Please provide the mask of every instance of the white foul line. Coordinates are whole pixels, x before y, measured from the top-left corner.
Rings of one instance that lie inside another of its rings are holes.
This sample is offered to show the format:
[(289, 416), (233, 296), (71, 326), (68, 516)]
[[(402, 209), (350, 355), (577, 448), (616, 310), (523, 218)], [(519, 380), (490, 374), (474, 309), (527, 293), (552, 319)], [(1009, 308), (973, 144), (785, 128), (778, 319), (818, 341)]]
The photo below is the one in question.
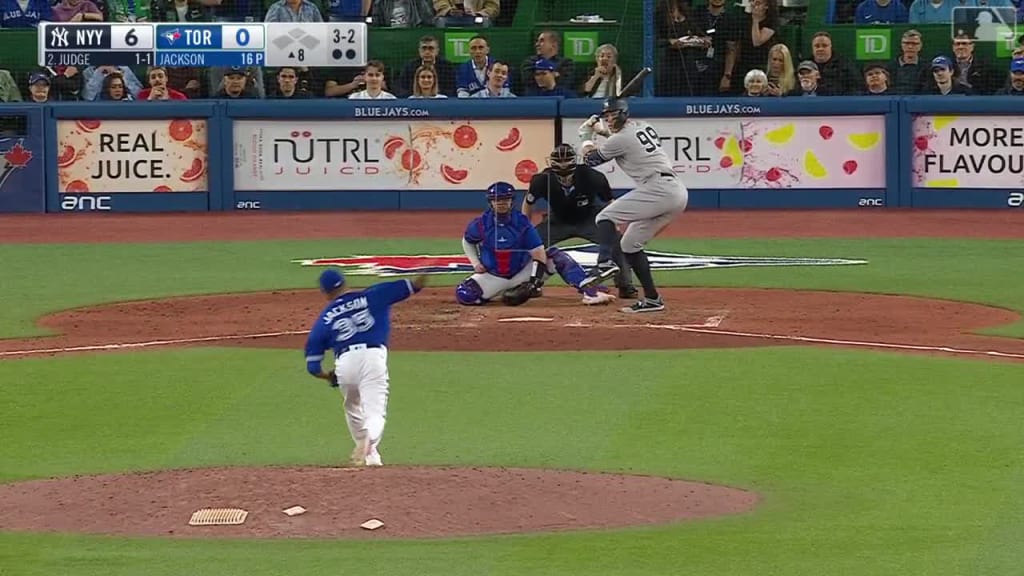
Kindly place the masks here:
[[(834, 345), (874, 348), (938, 352), (967, 355), (980, 355), (1005, 358), (1024, 359), (1024, 354), (957, 348), (945, 346), (918, 345), (811, 337), (726, 330), (714, 328), (717, 318), (709, 318), (705, 325), (639, 324), (618, 324), (609, 326), (615, 328), (651, 328), (705, 334)], [(261, 333), (160, 340), (130, 343), (120, 343), (39, 349), (8, 351), (0, 351), (0, 357), (95, 351), (131, 349), (210, 342), (267, 338), (284, 336), (305, 335), (306, 330)], [(571, 323), (563, 326), (587, 328), (597, 326), (578, 323)], [(462, 326), (455, 327), (475, 327), (475, 325)]]

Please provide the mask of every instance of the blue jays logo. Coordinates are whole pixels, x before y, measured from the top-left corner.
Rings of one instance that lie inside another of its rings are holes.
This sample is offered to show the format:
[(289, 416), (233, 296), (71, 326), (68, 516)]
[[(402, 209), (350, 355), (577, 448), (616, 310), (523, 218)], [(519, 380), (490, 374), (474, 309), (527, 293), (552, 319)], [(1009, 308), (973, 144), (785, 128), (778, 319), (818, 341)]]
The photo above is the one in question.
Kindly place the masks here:
[[(474, 269), (465, 255), (382, 255), (378, 256), (361, 256), (294, 260), (304, 266), (337, 266), (346, 269), (347, 274), (385, 277), (412, 274), (445, 274), (449, 273), (472, 274)], [(749, 257), (727, 256), (705, 256), (652, 251), (646, 251), (652, 270), (684, 270), (757, 266), (824, 266), (866, 264), (866, 260), (826, 258)], [(593, 244), (574, 245), (561, 248), (583, 267), (596, 266), (598, 247)]]
[(8, 179), (16, 170), (20, 170), (24, 168), (30, 163), (33, 158), (33, 152), (24, 146), (24, 139), (18, 139), (12, 144), (9, 143), (15, 139), (4, 138), (0, 138), (0, 190)]
[(181, 38), (182, 34), (181, 34), (179, 29), (175, 28), (175, 29), (165, 32), (162, 35), (167, 41), (169, 44), (173, 45), (177, 40)]

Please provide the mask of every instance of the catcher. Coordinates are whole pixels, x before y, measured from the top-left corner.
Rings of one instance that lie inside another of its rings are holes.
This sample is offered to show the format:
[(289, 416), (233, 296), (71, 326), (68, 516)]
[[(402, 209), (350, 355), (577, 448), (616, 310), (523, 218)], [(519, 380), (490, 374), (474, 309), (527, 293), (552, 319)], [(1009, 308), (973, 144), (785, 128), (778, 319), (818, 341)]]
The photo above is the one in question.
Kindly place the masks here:
[(582, 302), (587, 305), (607, 304), (615, 299), (603, 286), (592, 286), (585, 289), (579, 288), (579, 284), (586, 276), (586, 272), (571, 256), (557, 248), (545, 249), (537, 232), (524, 214), (512, 207), (515, 189), (510, 183), (496, 182), (487, 189), (486, 197), (490, 207), (481, 215), (475, 218), (468, 224), (462, 240), (463, 250), (473, 266), (475, 273), (457, 286), (455, 292), (456, 300), (463, 305), (483, 305), (500, 296), (503, 304), (517, 306), (540, 294), (540, 287), (548, 275), (557, 272), (567, 284), (576, 287), (583, 296)]
[[(570, 238), (581, 238), (596, 244), (601, 244), (595, 219), (603, 206), (597, 203), (600, 199), (605, 205), (613, 201), (613, 194), (607, 178), (603, 173), (589, 166), (577, 162), (575, 149), (570, 144), (562, 143), (555, 147), (548, 159), (549, 167), (532, 177), (522, 208), (523, 213), (530, 219), (537, 199), (544, 199), (548, 204), (547, 214), (535, 227), (545, 246), (552, 246)], [(620, 246), (616, 243), (608, 250), (601, 245), (597, 261), (614, 260), (618, 266), (614, 281), (617, 288), (619, 298), (634, 299), (639, 295), (632, 283), (632, 274), (623, 256)]]

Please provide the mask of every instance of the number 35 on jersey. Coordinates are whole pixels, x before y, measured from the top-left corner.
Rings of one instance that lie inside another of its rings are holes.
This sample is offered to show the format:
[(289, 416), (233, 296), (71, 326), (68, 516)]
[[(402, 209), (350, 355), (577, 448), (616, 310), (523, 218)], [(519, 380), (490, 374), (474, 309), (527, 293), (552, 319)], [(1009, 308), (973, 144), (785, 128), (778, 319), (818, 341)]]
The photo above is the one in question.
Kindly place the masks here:
[(306, 67), (363, 67), (367, 61), (367, 25), (363, 23), (266, 23), (267, 40), (266, 62), (269, 67), (289, 66)]

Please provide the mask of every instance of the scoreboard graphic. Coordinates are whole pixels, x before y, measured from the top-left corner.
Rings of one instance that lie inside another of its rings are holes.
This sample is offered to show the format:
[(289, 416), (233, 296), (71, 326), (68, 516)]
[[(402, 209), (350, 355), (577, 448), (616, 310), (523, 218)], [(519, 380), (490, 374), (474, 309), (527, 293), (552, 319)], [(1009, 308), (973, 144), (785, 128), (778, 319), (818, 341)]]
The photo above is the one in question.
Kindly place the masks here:
[(365, 66), (367, 59), (367, 25), (363, 23), (204, 23), (200, 24), (126, 23), (62, 23), (42, 22), (39, 26), (39, 65), (48, 67), (66, 65), (79, 67), (100, 66), (228, 67), (233, 66), (268, 66), (326, 67)]

